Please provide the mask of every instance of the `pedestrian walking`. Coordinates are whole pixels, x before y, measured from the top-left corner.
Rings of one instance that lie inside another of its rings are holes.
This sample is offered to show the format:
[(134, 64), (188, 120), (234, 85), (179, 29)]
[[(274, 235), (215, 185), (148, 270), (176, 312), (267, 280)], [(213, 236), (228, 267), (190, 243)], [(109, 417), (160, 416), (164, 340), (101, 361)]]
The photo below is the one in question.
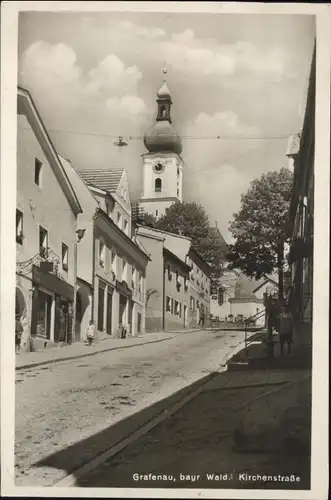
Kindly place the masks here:
[(89, 347), (90, 346), (92, 345), (94, 337), (95, 337), (95, 333), (96, 329), (95, 325), (94, 325), (92, 320), (90, 320), (89, 323), (89, 325), (86, 332), (86, 336)]
[(293, 319), (291, 314), (288, 308), (284, 304), (281, 308), (279, 316), (279, 335), (280, 351), (280, 355), (283, 356), (284, 352), (284, 345), (287, 344), (287, 351), (289, 355), (291, 352), (291, 347), (293, 339)]
[(20, 319), (20, 315), (18, 314), (16, 315), (15, 324), (15, 350), (16, 354), (19, 354), (21, 342), (22, 332), (23, 334), (23, 328)]

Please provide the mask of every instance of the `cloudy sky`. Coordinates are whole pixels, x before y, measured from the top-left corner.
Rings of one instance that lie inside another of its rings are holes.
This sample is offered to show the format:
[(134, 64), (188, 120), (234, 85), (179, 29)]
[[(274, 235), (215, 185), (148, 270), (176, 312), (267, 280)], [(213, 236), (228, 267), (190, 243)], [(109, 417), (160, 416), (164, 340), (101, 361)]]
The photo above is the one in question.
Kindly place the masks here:
[[(240, 196), (248, 188), (250, 181), (268, 170), (276, 170), (287, 165), (286, 155), (287, 137), (301, 129), (309, 69), (315, 34), (315, 20), (313, 16), (164, 13), (48, 13), (26, 12), (19, 15), (19, 84), (30, 90), (58, 152), (73, 162), (78, 168), (123, 167), (128, 171), (132, 199), (136, 201), (141, 191), (142, 160), (140, 155), (145, 152), (141, 136), (156, 120), (156, 92), (163, 81), (162, 69), (166, 63), (168, 70), (167, 81), (173, 97), (172, 118), (174, 127), (183, 138), (183, 158), (186, 164), (184, 187), (184, 200), (200, 202), (207, 210), (211, 221), (216, 221), (225, 238), (229, 241), (228, 222), (240, 205)], [(120, 134), (128, 141), (128, 147), (118, 149), (113, 143)]]

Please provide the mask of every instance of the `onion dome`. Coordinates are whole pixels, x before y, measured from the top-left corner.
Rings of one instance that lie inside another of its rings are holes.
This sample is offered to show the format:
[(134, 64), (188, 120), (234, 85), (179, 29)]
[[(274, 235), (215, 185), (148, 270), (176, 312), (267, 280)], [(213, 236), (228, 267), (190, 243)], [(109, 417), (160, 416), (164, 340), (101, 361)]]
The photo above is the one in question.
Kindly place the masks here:
[[(165, 152), (172, 152), (180, 155), (182, 151), (182, 143), (180, 137), (173, 129), (171, 123), (171, 117), (170, 113), (172, 104), (171, 95), (165, 78), (162, 85), (157, 93), (157, 104), (158, 108), (157, 112), (156, 123), (151, 130), (146, 133), (144, 137), (144, 144), (148, 151), (152, 153)], [(166, 69), (163, 70), (164, 76), (166, 73)]]
[(157, 97), (163, 99), (161, 98), (166, 98), (171, 99), (171, 95), (168, 87), (166, 82), (165, 80), (163, 84), (160, 88), (157, 93)]
[(144, 138), (144, 142), (145, 146), (149, 152), (155, 153), (160, 152), (173, 152), (180, 155), (182, 151), (182, 144), (181, 140), (179, 136), (173, 129), (169, 121), (158, 121), (151, 130), (145, 134)]

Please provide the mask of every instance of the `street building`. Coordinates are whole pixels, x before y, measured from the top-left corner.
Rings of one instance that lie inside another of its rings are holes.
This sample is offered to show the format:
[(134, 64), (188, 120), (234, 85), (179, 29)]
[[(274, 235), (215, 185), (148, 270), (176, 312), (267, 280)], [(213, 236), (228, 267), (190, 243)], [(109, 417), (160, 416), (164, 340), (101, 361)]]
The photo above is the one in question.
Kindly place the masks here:
[(17, 178), (16, 239), (17, 264), (16, 269), (16, 313), (20, 316), (23, 327), (22, 348), (28, 350), (39, 345), (45, 346), (54, 342), (71, 342), (75, 299), (77, 232), (77, 218), (81, 211), (81, 206), (51, 141), (37, 108), (29, 92), (22, 88), (18, 88), (17, 101)]
[[(157, 218), (161, 217), (165, 212), (166, 208), (170, 207), (175, 201), (183, 201), (183, 184), (184, 162), (181, 156), (182, 148), (182, 143), (180, 137), (174, 130), (172, 126), (171, 113), (172, 99), (165, 77), (163, 83), (157, 94), (157, 109), (156, 124), (144, 135), (144, 144), (148, 152), (142, 155), (143, 161), (143, 191), (140, 202), (140, 207)], [(166, 72), (164, 69), (164, 78)]]
[(125, 328), (127, 332), (136, 335), (145, 331), (145, 290), (146, 268), (149, 257), (142, 247), (135, 239), (131, 225), (131, 206), (126, 172), (122, 170), (105, 170), (82, 170), (78, 172), (80, 176), (93, 196), (97, 200), (98, 206), (93, 218), (93, 248), (92, 257), (93, 269), (93, 284), (92, 309), (91, 316), (97, 328), (99, 338), (109, 335), (117, 335), (121, 326)]
[(212, 317), (217, 320), (223, 322), (232, 322), (254, 317), (256, 325), (263, 325), (265, 321), (265, 317), (263, 313), (264, 309), (265, 294), (274, 295), (278, 290), (278, 283), (275, 277), (267, 277), (257, 280), (248, 277), (239, 271), (225, 268), (223, 273), (219, 280), (217, 285), (213, 287), (211, 298), (211, 306), (210, 306)]
[(192, 242), (189, 238), (144, 226), (137, 226), (137, 237), (144, 247), (150, 253), (151, 261), (147, 267), (146, 290), (147, 303), (146, 308), (146, 331), (172, 331), (178, 329), (198, 326), (201, 317), (205, 318), (204, 323), (208, 320), (210, 312), (210, 268), (192, 247)]
[(78, 216), (78, 228), (76, 268), (77, 272), (76, 291), (75, 330), (75, 341), (83, 340), (90, 320), (92, 320), (92, 311), (94, 276), (93, 254), (94, 250), (94, 218), (99, 206), (98, 201), (69, 160), (65, 159), (60, 156), (60, 160), (71, 183), (82, 208), (82, 212)]
[(300, 136), (300, 141), (292, 143), (287, 155), (293, 163), (294, 173), (294, 181), (289, 213), (289, 225), (288, 232), (290, 240), (290, 248), (288, 258), (291, 274), (291, 283), (289, 289), (288, 297), (297, 325), (296, 330), (300, 333), (300, 337), (306, 341), (310, 342), (311, 338), (312, 314), (313, 272), (313, 239), (314, 205), (314, 176), (315, 132), (315, 88), (316, 48), (312, 59), (303, 127)]

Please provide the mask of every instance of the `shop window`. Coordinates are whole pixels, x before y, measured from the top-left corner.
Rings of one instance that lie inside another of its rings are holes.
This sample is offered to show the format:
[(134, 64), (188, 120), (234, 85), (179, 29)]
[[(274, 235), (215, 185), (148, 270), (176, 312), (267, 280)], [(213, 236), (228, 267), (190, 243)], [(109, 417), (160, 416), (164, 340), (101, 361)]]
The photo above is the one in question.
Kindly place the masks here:
[(105, 254), (106, 248), (105, 243), (101, 240), (99, 240), (99, 264), (101, 267), (105, 267)]
[(35, 184), (41, 187), (42, 181), (42, 162), (36, 158), (35, 159), (35, 165), (34, 176)]
[(161, 192), (162, 190), (162, 180), (160, 178), (156, 178), (155, 181), (155, 192)]
[(22, 245), (23, 243), (23, 214), (20, 210), (16, 210), (16, 242)]
[(39, 243), (40, 255), (44, 257), (46, 256), (46, 253), (48, 245), (48, 231), (41, 226), (39, 228)]
[(166, 298), (166, 310), (167, 312), (171, 312), (171, 299), (168, 295)]
[(62, 266), (63, 270), (67, 271), (68, 269), (68, 246), (63, 243), (62, 244)]

